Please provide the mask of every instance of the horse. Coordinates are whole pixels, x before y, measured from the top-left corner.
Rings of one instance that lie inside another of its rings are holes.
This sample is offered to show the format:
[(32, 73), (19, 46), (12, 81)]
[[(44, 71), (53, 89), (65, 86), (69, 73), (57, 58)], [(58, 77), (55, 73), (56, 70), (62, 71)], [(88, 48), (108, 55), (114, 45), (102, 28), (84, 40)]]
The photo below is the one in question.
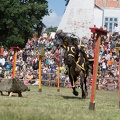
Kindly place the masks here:
[[(78, 96), (78, 91), (77, 93), (75, 83), (77, 80), (79, 76), (80, 78), (80, 84), (82, 92), (82, 98), (86, 98), (87, 94), (88, 96), (86, 81), (87, 75), (86, 71), (86, 67), (85, 60), (82, 54), (83, 53), (78, 52), (80, 53), (77, 55), (78, 50), (76, 48), (74, 45), (68, 45), (66, 50), (65, 57), (65, 64), (67, 65), (68, 69), (68, 75), (72, 86), (73, 92), (74, 95), (77, 96)], [(77, 59), (76, 61), (76, 56), (80, 56), (77, 58)]]

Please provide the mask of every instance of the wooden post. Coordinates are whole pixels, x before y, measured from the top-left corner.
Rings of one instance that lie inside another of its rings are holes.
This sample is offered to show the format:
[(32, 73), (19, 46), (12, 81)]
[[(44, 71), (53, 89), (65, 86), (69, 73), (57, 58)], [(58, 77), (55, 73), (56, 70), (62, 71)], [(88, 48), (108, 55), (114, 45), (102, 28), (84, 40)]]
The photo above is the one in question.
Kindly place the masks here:
[[(15, 77), (16, 79), (16, 70), (15, 72), (16, 66), (16, 61), (17, 55), (17, 51), (21, 50), (20, 49), (19, 47), (11, 47), (10, 49), (14, 51), (13, 60), (12, 75), (13, 80)], [(12, 92), (10, 92), (9, 94), (10, 98), (12, 96)]]
[(37, 54), (38, 54), (39, 64), (39, 88), (38, 92), (42, 92), (42, 58), (44, 55), (45, 54), (44, 47), (41, 47)]
[(13, 69), (12, 74), (12, 78), (16, 78), (16, 72), (15, 74), (16, 64), (17, 52), (18, 51), (21, 49), (18, 47), (11, 47), (10, 49), (14, 51), (13, 60), (13, 66), (12, 71)]
[(120, 107), (120, 47), (118, 46), (119, 47), (116, 46), (117, 51), (118, 49), (119, 55), (119, 66), (118, 67), (119, 73), (118, 86), (119, 92), (118, 90), (119, 96), (119, 109)]
[(89, 108), (90, 110), (94, 110), (95, 108), (95, 99), (96, 85), (97, 77), (98, 69), (98, 65), (99, 51), (100, 45), (101, 35), (107, 35), (107, 31), (105, 30), (94, 27), (95, 28), (90, 28), (92, 33), (96, 34), (95, 33), (97, 34), (97, 37), (95, 42), (95, 46), (94, 50), (95, 48), (94, 55), (94, 66), (92, 67), (94, 67), (93, 71), (92, 86), (91, 94)]
[(42, 59), (42, 55), (40, 54), (38, 55), (39, 59), (39, 92), (42, 92), (42, 62), (41, 64)]
[(58, 61), (58, 66), (57, 77), (58, 75), (57, 80), (57, 92), (60, 92), (60, 61)]

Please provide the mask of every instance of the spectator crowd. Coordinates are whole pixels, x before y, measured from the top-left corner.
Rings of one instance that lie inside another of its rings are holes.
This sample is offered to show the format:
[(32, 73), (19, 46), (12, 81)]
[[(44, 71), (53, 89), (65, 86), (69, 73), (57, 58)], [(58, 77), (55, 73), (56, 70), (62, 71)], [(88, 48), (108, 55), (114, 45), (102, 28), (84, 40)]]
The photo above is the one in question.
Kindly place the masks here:
[[(57, 60), (59, 57), (61, 65), (60, 70), (60, 79), (61, 81), (65, 81), (69, 83), (69, 78), (64, 74), (65, 70), (64, 57), (63, 59), (64, 53), (64, 49), (60, 46), (62, 45), (57, 44), (55, 38), (50, 37), (46, 32), (43, 32), (41, 36), (38, 39), (36, 35), (37, 34), (33, 34), (33, 38), (29, 39), (28, 40), (26, 44), (24, 49), (20, 49), (17, 53), (16, 68), (16, 77), (23, 80), (25, 84), (39, 85), (38, 84), (38, 65), (39, 61), (38, 59), (38, 55), (43, 47), (45, 52), (43, 57), (42, 58), (42, 78), (43, 84), (45, 84), (44, 80), (51, 80), (56, 79), (57, 75), (57, 69), (58, 65)], [(99, 57), (98, 80), (98, 89), (102, 90), (103, 89), (109, 84), (111, 83), (111, 85), (113, 84), (117, 86), (117, 79), (119, 75), (118, 67), (119, 57), (118, 52), (115, 47), (120, 45), (120, 37), (119, 33), (112, 33), (114, 34), (109, 34), (106, 36), (102, 36), (101, 40)], [(14, 51), (3, 48), (5, 46), (2, 46), (1, 48), (0, 55), (0, 77), (3, 78), (12, 78), (12, 68)], [(84, 50), (85, 48), (86, 53), (94, 57), (94, 38), (92, 33), (90, 38), (83, 37), (81, 40), (84, 45)], [(90, 84), (91, 78), (91, 72), (89, 69), (89, 74), (88, 79), (89, 83), (87, 84)]]

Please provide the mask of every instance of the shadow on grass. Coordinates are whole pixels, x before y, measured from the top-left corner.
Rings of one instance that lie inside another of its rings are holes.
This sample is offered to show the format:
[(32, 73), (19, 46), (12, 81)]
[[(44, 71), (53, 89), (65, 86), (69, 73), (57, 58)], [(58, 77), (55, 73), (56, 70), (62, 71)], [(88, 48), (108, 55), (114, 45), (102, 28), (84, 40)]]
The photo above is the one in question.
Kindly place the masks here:
[(65, 96), (61, 95), (61, 97), (63, 97), (65, 99), (83, 99), (81, 97), (73, 96)]
[(89, 99), (88, 95), (85, 99), (81, 97), (73, 96), (65, 96), (61, 95), (61, 97), (63, 97), (65, 99), (77, 99), (82, 100)]

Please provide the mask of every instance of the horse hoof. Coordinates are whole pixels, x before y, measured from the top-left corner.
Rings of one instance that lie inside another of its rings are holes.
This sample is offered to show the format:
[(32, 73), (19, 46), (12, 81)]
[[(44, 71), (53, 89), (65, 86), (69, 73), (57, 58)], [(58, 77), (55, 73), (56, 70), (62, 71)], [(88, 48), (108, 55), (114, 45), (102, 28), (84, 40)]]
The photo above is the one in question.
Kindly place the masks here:
[(83, 97), (82, 95), (82, 99), (85, 99), (86, 98), (85, 94)]
[(86, 94), (82, 94), (82, 99), (85, 99), (86, 98)]
[(77, 91), (72, 93), (76, 96), (78, 96), (78, 92)]
[(85, 92), (85, 95), (88, 96), (88, 92)]

